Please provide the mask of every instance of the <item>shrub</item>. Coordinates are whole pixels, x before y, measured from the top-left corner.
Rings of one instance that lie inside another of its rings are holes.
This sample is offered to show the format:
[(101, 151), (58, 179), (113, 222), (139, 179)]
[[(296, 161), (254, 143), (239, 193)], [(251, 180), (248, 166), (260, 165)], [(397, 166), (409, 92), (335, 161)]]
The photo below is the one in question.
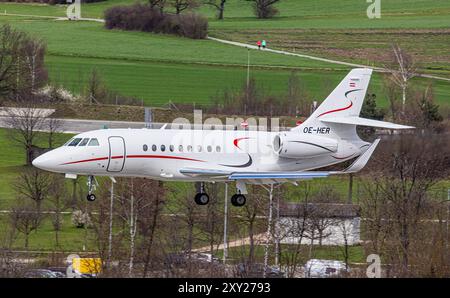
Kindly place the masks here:
[(86, 224), (87, 228), (88, 227), (91, 225), (91, 222), (88, 214), (84, 213), (80, 210), (77, 210), (72, 213), (72, 223), (78, 228), (84, 228)]
[(159, 9), (150, 7), (149, 5), (141, 4), (135, 4), (130, 6), (115, 6), (110, 8), (105, 11), (105, 28), (110, 29), (133, 30), (138, 31), (160, 33), (171, 34), (196, 39), (204, 39), (207, 35), (208, 23), (206, 18), (197, 14), (192, 13), (175, 15), (161, 12)]

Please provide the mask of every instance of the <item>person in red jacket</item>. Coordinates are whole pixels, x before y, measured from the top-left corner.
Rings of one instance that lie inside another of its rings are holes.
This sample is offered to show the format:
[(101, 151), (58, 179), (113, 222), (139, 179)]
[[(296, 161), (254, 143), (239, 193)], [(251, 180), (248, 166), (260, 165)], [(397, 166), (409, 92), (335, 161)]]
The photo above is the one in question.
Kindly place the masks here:
[(261, 42), (259, 39), (257, 42), (258, 49), (261, 49)]

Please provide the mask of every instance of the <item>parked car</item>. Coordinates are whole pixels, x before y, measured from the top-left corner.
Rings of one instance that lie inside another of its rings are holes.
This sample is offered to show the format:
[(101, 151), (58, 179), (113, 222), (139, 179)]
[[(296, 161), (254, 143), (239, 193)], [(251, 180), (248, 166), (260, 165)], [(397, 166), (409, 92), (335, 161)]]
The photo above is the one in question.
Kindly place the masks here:
[(189, 255), (189, 253), (175, 253), (167, 255), (165, 259), (164, 263), (166, 267), (177, 268), (186, 268), (189, 262), (194, 265), (200, 268), (209, 268), (210, 264), (217, 265), (222, 264), (218, 258), (206, 253), (198, 253), (194, 252)]
[(63, 273), (49, 270), (47, 269), (32, 269), (25, 272), (24, 275), (25, 278), (64, 278), (65, 276)]
[[(244, 278), (260, 278), (264, 276), (264, 272), (265, 268), (264, 264), (260, 263), (239, 263), (236, 267), (236, 272), (237, 276)], [(268, 266), (267, 271), (266, 277), (271, 278), (281, 278), (285, 277), (285, 272), (281, 271), (278, 267), (272, 266)]]
[(349, 272), (349, 269), (347, 269), (345, 263), (341, 261), (335, 260), (311, 259), (304, 265), (305, 278), (317, 278), (336, 277), (342, 274)]

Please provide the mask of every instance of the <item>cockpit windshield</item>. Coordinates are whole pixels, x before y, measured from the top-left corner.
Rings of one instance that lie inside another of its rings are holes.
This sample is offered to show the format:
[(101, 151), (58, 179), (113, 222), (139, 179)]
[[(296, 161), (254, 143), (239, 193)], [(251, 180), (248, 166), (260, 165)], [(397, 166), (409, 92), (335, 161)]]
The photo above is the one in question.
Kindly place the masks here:
[(69, 142), (70, 144), (74, 138), (72, 138), (68, 140), (63, 146), (68, 146)]
[(80, 146), (99, 146), (99, 142), (97, 138), (72, 138), (66, 142), (63, 146), (73, 146), (71, 147)]
[(87, 146), (85, 145), (89, 142), (89, 138), (84, 138), (79, 144), (78, 146)]
[(83, 139), (81, 138), (75, 138), (67, 145), (70, 146), (77, 146), (79, 142)]

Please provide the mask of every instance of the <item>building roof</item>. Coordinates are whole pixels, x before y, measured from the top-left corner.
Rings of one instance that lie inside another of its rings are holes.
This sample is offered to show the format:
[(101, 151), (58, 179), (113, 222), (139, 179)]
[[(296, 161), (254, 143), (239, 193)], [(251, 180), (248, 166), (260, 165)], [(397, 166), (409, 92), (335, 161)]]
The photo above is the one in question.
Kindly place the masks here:
[(351, 218), (360, 217), (361, 210), (360, 206), (352, 204), (328, 203), (281, 203), (280, 206), (280, 217), (294, 217), (298, 218), (307, 217), (332, 218)]

